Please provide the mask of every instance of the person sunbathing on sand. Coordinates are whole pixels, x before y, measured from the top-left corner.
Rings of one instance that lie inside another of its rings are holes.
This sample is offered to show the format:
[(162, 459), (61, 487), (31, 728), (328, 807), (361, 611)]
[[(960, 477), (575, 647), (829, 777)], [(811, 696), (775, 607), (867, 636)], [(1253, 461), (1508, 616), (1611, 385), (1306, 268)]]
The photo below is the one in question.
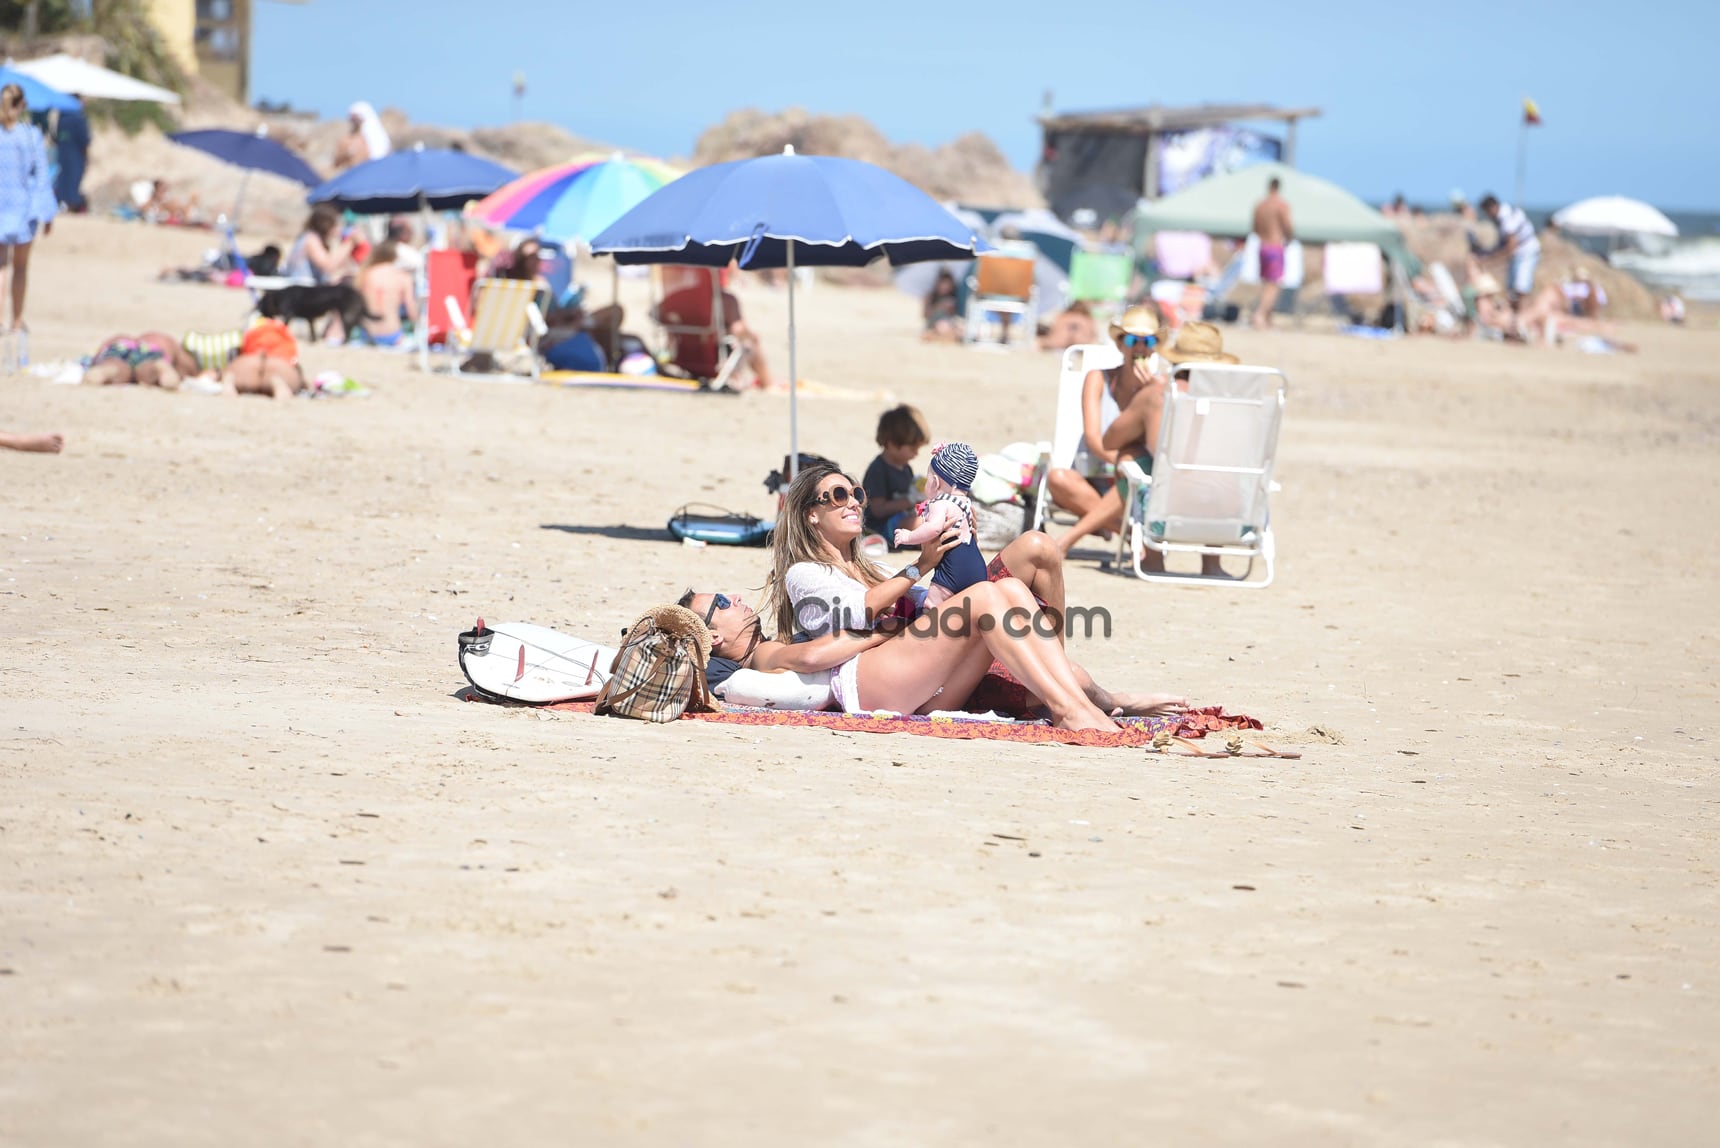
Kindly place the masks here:
[[(712, 636), (712, 654), (706, 675), (714, 687), (739, 668), (768, 672), (791, 671), (805, 673), (828, 671), (887, 641), (911, 642), (922, 636), (897, 625), (869, 633), (846, 631), (788, 643), (764, 638), (760, 616), (739, 595), (688, 590), (678, 603), (703, 618)], [(1065, 607), (1061, 555), (1053, 539), (1041, 532), (1029, 532), (1018, 537), (993, 558), (988, 568), (993, 586), (1011, 602), (1010, 609), (1043, 613), (1062, 638)], [(1095, 708), (1114, 717), (1172, 714), (1187, 710), (1187, 698), (1168, 694), (1135, 694), (1106, 690), (1083, 667), (1071, 660), (1069, 665), (1080, 688)], [(980, 689), (962, 699), (946, 689), (938, 701), (949, 709), (974, 700), (984, 707), (1022, 713), (1044, 709), (1043, 700), (1019, 683), (990, 675), (981, 680)], [(976, 613), (974, 627), (952, 639), (982, 646)], [(1019, 592), (1024, 589), (1032, 606), (1026, 606)], [(1027, 619), (1027, 613), (1016, 613), (1017, 621)]]
[(174, 337), (161, 332), (149, 332), (136, 337), (117, 335), (106, 340), (97, 351), (81, 381), (85, 385), (131, 385), (154, 386), (169, 390), (177, 389), (184, 377), (196, 373), (196, 362)]
[(60, 453), (64, 444), (64, 436), (58, 433), (28, 434), (9, 432), (0, 432), (0, 448), (37, 453)]
[(280, 357), (261, 353), (241, 354), (230, 361), (218, 376), (223, 394), (231, 396), (250, 394), (281, 399), (289, 399), (309, 388), (299, 364)]
[[(953, 596), (942, 606), (919, 613), (903, 641), (876, 632), (879, 621), (901, 612), (902, 602), (922, 576), (918, 563), (889, 576), (861, 554), (863, 491), (834, 465), (817, 464), (803, 470), (787, 490), (774, 534), (771, 601), (780, 640), (862, 630), (880, 639), (834, 667), (831, 694), (847, 714), (879, 709), (916, 713), (958, 704), (972, 694), (994, 659), (1046, 706), (1054, 723), (1062, 728), (1115, 731), (1115, 722), (1090, 700), (1064, 652), (1059, 625), (1032, 624), (1041, 610), (1024, 583), (1008, 577), (975, 585)], [(923, 546), (920, 560), (932, 567), (954, 543), (954, 531)]]

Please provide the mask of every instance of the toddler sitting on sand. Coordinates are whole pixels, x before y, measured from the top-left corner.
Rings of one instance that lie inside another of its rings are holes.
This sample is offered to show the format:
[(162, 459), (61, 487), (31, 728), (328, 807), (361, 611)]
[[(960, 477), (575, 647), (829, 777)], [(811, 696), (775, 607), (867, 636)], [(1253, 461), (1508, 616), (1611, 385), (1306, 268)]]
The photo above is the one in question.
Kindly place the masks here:
[(959, 542), (941, 558), (923, 604), (932, 608), (971, 586), (988, 580), (986, 562), (976, 541), (977, 530), (969, 491), (978, 471), (977, 455), (969, 445), (958, 442), (934, 445), (926, 482), (927, 501), (918, 506), (919, 525), (913, 529), (897, 529), (894, 538), (896, 546), (920, 545), (943, 534), (952, 525), (959, 527)]

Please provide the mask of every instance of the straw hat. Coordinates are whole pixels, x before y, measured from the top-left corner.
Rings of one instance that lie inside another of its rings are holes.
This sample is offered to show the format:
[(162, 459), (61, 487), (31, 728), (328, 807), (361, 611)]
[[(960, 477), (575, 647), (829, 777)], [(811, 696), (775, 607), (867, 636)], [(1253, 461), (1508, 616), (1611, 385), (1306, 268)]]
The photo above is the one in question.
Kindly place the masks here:
[(1495, 277), (1491, 273), (1483, 272), (1473, 281), (1472, 286), (1478, 298), (1502, 294), (1504, 290)]
[(645, 613), (640, 620), (650, 619), (657, 629), (676, 637), (693, 637), (699, 649), (701, 662), (708, 662), (711, 653), (712, 641), (711, 635), (700, 616), (685, 608), (675, 605), (653, 607)]
[(1173, 342), (1161, 351), (1162, 357), (1173, 364), (1204, 362), (1238, 364), (1241, 360), (1236, 356), (1224, 351), (1222, 334), (1216, 326), (1202, 321), (1193, 321), (1183, 324)]
[(1152, 336), (1160, 333), (1160, 325), (1154, 308), (1142, 305), (1136, 305), (1125, 310), (1120, 317), (1109, 325), (1109, 335), (1114, 340), (1125, 333), (1140, 336)]

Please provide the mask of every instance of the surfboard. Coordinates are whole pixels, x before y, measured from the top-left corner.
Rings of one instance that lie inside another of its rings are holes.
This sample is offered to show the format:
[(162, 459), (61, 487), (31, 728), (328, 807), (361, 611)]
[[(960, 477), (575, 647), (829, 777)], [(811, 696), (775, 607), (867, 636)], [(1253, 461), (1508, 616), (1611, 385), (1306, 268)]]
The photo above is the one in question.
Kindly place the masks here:
[(528, 623), (501, 623), (488, 626), (481, 617), (474, 629), (458, 635), (458, 658), (463, 673), (477, 690), (492, 697), (537, 704), (595, 698), (607, 679), (618, 649)]

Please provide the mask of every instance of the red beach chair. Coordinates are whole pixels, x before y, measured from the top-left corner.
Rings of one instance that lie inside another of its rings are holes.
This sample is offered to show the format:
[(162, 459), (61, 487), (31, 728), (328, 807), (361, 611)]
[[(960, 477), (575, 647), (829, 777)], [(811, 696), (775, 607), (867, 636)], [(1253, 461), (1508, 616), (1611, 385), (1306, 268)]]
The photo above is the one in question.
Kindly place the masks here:
[(659, 298), (654, 315), (662, 334), (668, 360), (692, 377), (709, 382), (714, 389), (724, 388), (744, 355), (738, 342), (729, 332), (729, 320), (724, 310), (722, 278), (717, 269), (693, 266), (659, 265), (657, 271)]
[[(426, 260), (427, 298), (420, 312), (426, 331), (429, 345), (447, 345), (451, 332), (472, 325), (471, 300), (477, 276), (478, 256), (474, 253), (455, 250), (434, 250), (427, 253)], [(463, 321), (456, 327), (450, 313), (450, 302)]]

